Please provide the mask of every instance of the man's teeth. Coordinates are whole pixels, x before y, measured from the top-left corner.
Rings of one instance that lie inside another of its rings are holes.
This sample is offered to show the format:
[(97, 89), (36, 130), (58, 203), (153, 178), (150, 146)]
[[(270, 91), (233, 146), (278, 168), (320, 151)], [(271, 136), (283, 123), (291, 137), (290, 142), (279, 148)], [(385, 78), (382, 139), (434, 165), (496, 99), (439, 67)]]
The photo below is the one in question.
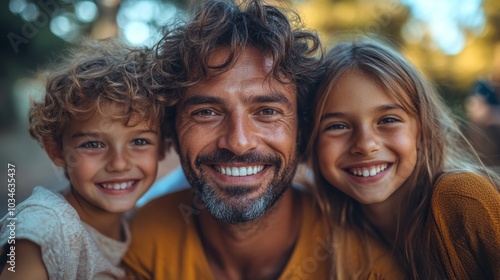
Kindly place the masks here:
[(264, 165), (254, 165), (256, 166), (236, 167), (231, 167), (215, 166), (215, 169), (222, 174), (229, 176), (248, 176), (256, 174), (262, 171), (265, 167)]
[(122, 190), (130, 188), (134, 183), (134, 181), (128, 181), (130, 182), (114, 183), (104, 183), (98, 184), (102, 187), (106, 189), (113, 190)]
[(350, 168), (349, 171), (352, 174), (357, 176), (368, 177), (372, 177), (376, 175), (387, 168), (388, 164), (384, 164), (376, 166), (369, 168)]

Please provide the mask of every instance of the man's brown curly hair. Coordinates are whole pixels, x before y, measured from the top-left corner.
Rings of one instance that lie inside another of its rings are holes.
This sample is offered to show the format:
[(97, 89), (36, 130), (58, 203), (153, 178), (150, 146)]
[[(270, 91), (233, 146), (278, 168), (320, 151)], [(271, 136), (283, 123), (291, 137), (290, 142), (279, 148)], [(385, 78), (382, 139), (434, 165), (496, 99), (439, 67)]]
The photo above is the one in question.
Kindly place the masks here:
[[(273, 65), (269, 77), (284, 83), (291, 83), (297, 87), (297, 96), (299, 127), (300, 136), (298, 146), (299, 153), (304, 151), (306, 139), (309, 134), (308, 111), (320, 71), (321, 46), (319, 38), (315, 32), (306, 30), (298, 15), (294, 11), (267, 4), (260, 0), (244, 0), (239, 3), (229, 0), (204, 0), (195, 8), (193, 17), (186, 23), (171, 27), (166, 30), (162, 39), (157, 45), (156, 56), (152, 64), (152, 84), (156, 89), (174, 91), (181, 97), (184, 90), (201, 80), (224, 72), (232, 68), (242, 50), (248, 46), (254, 47), (273, 58)], [(230, 51), (229, 59), (220, 65), (210, 65), (209, 60), (211, 54), (219, 47), (227, 47)], [(167, 120), (169, 137), (176, 139), (175, 128), (175, 110), (169, 110)]]

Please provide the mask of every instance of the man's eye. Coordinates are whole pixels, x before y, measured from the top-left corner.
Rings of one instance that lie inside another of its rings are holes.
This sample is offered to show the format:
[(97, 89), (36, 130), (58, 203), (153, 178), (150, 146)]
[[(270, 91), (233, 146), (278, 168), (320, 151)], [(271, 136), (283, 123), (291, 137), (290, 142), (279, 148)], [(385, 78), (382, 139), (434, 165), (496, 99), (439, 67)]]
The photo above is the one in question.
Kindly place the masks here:
[(84, 143), (79, 146), (81, 148), (89, 149), (93, 149), (102, 148), (103, 146), (104, 145), (100, 142), (96, 141), (89, 141)]
[(268, 108), (261, 110), (260, 114), (261, 113), (263, 115), (272, 115), (276, 114), (277, 111), (275, 109)]
[(208, 109), (202, 109), (204, 110), (197, 111), (196, 114), (202, 116), (213, 116), (217, 114), (212, 110)]

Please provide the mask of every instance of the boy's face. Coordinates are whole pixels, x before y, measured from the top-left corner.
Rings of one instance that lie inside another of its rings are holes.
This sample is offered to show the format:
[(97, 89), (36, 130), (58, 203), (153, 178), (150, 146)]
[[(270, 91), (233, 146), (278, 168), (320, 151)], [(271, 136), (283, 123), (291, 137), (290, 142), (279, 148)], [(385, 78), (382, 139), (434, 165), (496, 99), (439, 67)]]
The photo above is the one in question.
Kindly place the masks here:
[[(122, 213), (132, 208), (136, 202), (152, 184), (156, 178), (158, 163), (160, 156), (160, 129), (158, 124), (152, 126), (147, 122), (132, 118), (128, 126), (124, 125), (123, 120), (113, 120), (97, 112), (89, 118), (84, 120), (73, 120), (63, 135), (61, 159), (57, 164), (65, 167), (73, 188), (72, 194), (78, 203), (77, 212), (79, 207), (89, 213), (103, 211), (114, 213)], [(111, 116), (119, 109), (111, 104), (102, 106), (102, 111)]]

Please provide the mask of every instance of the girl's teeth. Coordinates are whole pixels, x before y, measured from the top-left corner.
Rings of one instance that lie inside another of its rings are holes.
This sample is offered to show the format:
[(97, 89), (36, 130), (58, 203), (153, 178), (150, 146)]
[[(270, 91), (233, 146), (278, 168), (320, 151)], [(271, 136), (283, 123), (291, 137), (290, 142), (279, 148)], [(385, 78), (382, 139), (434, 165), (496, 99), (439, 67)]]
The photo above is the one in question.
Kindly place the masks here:
[(387, 164), (386, 164), (378, 166), (367, 169), (357, 168), (349, 169), (349, 171), (350, 173), (356, 176), (368, 177), (372, 177), (376, 175), (381, 172), (387, 168)]

